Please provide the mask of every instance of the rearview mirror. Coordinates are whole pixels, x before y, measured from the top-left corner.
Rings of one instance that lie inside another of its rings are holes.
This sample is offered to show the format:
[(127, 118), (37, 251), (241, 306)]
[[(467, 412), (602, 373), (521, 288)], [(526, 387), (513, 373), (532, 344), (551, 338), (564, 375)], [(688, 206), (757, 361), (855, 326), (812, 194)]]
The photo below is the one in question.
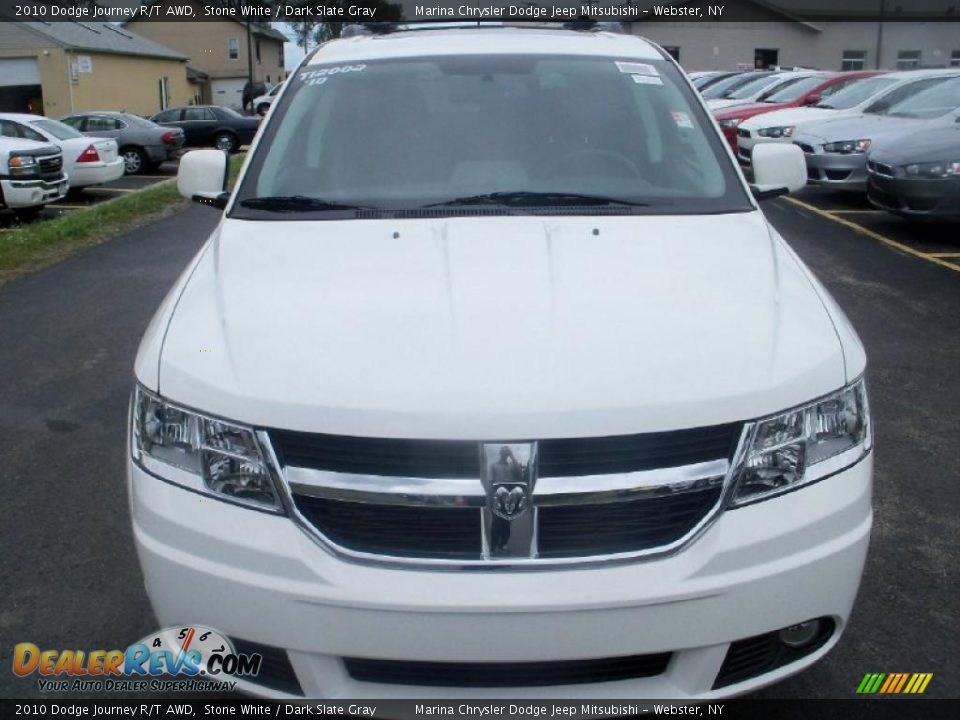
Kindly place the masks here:
[(229, 197), (227, 190), (229, 163), (229, 154), (220, 150), (207, 149), (190, 151), (181, 158), (177, 178), (177, 187), (181, 196), (203, 204), (211, 205), (220, 209), (225, 208)]
[(806, 161), (802, 150), (794, 144), (780, 143), (759, 143), (752, 150), (752, 166), (754, 182), (750, 187), (753, 195), (760, 200), (795, 192), (805, 186), (807, 181)]

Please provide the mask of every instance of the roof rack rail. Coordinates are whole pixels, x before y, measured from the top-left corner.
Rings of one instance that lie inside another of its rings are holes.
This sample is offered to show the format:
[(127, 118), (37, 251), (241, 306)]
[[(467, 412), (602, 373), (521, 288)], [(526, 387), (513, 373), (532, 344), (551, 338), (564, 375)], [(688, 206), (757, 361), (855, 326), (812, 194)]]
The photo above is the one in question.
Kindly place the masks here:
[[(476, 28), (503, 27), (504, 22), (480, 21), (436, 22), (404, 23), (400, 22), (381, 22), (374, 22), (352, 23), (343, 27), (340, 38), (348, 38), (360, 36), (384, 35), (396, 32), (407, 31), (415, 31)], [(587, 32), (609, 32), (623, 34), (631, 34), (622, 22), (605, 22), (589, 20), (563, 22), (561, 28), (568, 30)]]

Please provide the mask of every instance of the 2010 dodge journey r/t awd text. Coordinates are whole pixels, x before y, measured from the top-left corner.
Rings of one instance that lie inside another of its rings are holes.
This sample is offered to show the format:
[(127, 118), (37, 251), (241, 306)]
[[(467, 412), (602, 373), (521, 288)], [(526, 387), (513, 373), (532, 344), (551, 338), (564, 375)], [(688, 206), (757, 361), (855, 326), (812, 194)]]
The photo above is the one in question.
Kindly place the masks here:
[(679, 68), (660, 47), (616, 32), (513, 27), (414, 31), (402, 28), (327, 42), (302, 63), (274, 102), (232, 194), (227, 195), (224, 153), (203, 149), (183, 157), (178, 182), (182, 194), (226, 210), (221, 222), (161, 305), (139, 349), (131, 410), (129, 478), (134, 534), (149, 596), (160, 622), (205, 624), (266, 658), (259, 676), (240, 682), (244, 690), (278, 697), (639, 697), (704, 699), (740, 694), (795, 673), (822, 657), (841, 638), (858, 589), (871, 529), (872, 432), (864, 383), (865, 353), (845, 315), (761, 213), (756, 200), (798, 189), (806, 179), (802, 151), (789, 144), (759, 145), (752, 159), (755, 185), (746, 185), (721, 134)]

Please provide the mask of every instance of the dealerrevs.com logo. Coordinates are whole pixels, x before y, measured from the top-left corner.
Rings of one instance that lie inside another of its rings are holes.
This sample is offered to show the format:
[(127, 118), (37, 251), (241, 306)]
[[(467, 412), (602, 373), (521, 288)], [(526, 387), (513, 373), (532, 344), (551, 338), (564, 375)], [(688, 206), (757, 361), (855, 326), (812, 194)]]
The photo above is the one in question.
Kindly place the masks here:
[(13, 672), (23, 678), (38, 675), (38, 686), (41, 692), (118, 692), (173, 691), (196, 692), (233, 690), (237, 683), (233, 678), (253, 678), (259, 673), (262, 660), (261, 654), (237, 654), (231, 641), (218, 631), (198, 625), (169, 627), (150, 635), (122, 650), (73, 650), (40, 649), (37, 645), (27, 642), (17, 644), (14, 649)]

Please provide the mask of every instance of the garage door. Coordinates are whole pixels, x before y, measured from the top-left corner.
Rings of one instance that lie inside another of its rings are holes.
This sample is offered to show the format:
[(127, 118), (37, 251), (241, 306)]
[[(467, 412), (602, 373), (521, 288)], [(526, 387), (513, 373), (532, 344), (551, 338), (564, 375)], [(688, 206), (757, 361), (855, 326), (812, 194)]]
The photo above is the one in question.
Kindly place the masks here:
[(36, 58), (1, 58), (0, 63), (0, 112), (30, 112), (43, 113), (43, 108), (41, 84), (38, 63)]
[(238, 79), (214, 79), (212, 82), (212, 103), (216, 105), (220, 105), (233, 108), (237, 110), (242, 110), (243, 90), (246, 80), (242, 78)]
[(0, 87), (41, 85), (38, 62), (36, 58), (8, 58), (0, 60)]

